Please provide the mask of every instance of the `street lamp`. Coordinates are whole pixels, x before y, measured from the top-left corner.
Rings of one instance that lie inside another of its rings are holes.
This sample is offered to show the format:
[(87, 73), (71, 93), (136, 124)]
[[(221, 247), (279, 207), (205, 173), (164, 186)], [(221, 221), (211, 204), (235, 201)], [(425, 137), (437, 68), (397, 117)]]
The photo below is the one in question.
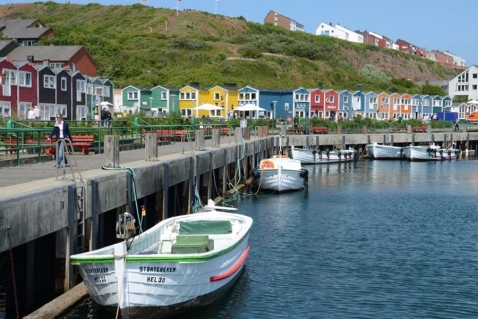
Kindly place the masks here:
[(273, 113), (273, 117), (275, 120), (276, 116), (276, 109), (277, 101), (272, 101)]

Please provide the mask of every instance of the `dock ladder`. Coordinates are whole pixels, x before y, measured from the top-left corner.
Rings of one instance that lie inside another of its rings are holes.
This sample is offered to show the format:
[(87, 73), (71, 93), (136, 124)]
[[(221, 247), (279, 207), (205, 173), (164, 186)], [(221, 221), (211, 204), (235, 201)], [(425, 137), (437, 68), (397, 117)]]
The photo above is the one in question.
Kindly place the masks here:
[[(84, 180), (78, 167), (72, 143), (67, 137), (56, 142), (56, 158), (58, 158), (59, 143), (63, 140), (62, 147), (64, 156), (68, 163), (73, 180), (76, 185), (76, 195), (77, 199), (76, 210), (76, 218), (75, 247), (76, 253), (81, 253), (85, 251), (85, 222), (86, 192), (86, 185)], [(62, 179), (66, 179), (66, 165), (61, 167), (57, 167), (57, 175), (56, 180), (59, 180), (59, 170), (63, 169), (63, 175)], [(74, 174), (77, 173), (78, 177)]]

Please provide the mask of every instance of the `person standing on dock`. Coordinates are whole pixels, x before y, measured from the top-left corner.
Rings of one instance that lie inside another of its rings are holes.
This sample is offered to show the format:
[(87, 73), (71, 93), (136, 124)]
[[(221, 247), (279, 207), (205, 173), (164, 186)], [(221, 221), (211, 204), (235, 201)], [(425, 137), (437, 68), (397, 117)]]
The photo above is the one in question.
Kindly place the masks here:
[[(64, 155), (64, 147), (63, 143), (65, 138), (68, 138), (72, 144), (73, 140), (70, 131), (69, 126), (63, 119), (61, 113), (56, 113), (56, 122), (54, 126), (52, 131), (47, 139), (49, 142), (54, 134), (56, 139), (58, 143), (57, 159), (57, 163), (56, 167), (62, 167), (62, 162)], [(67, 159), (65, 155), (65, 167), (69, 166)]]

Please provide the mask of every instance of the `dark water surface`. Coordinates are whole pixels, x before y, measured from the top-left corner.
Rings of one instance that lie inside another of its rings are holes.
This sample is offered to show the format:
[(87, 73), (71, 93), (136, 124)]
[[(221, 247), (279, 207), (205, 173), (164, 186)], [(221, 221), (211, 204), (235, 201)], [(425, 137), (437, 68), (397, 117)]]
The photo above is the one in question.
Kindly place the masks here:
[[(244, 195), (234, 203), (241, 213), (253, 217), (254, 224), (250, 237), (251, 251), (240, 279), (231, 292), (214, 305), (173, 317), (186, 319), (239, 318), (478, 318), (478, 215), (477, 211), (478, 177), (477, 160), (460, 160), (451, 162), (427, 163), (415, 163), (392, 161), (360, 161), (353, 163), (309, 166), (309, 188), (304, 191), (282, 194), (270, 194)], [(102, 310), (87, 299), (83, 303), (61, 318), (115, 318)]]

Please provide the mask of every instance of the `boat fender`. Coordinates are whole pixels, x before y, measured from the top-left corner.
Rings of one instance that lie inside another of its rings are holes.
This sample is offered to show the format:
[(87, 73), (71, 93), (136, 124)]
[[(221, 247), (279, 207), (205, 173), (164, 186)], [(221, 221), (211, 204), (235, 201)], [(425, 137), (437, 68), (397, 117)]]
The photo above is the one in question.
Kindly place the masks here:
[(308, 175), (309, 173), (307, 169), (303, 168), (301, 168), (300, 178), (301, 177), (302, 177), (304, 181), (304, 185), (308, 185)]
[(257, 169), (258, 168), (254, 168), (252, 172), (252, 174), (254, 178), (255, 179), (259, 179), (260, 177), (260, 175)]

